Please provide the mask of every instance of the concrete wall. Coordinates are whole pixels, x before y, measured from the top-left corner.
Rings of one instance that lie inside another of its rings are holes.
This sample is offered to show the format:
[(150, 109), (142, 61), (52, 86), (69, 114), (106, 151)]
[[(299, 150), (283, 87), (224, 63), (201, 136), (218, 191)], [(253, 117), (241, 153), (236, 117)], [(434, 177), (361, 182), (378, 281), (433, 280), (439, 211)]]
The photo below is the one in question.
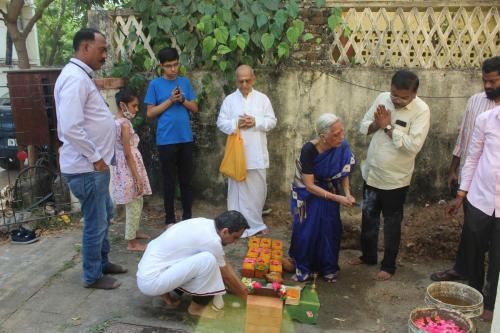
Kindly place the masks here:
[[(353, 66), (342, 68), (331, 65), (331, 45), (333, 38), (326, 25), (330, 9), (321, 10), (307, 7), (301, 8), (300, 16), (304, 21), (308, 32), (323, 39), (321, 44), (305, 43), (294, 52), (288, 62), (278, 67), (257, 69), (258, 77), (256, 88), (269, 96), (278, 119), (277, 127), (268, 134), (271, 165), (268, 173), (269, 201), (288, 200), (290, 184), (294, 170), (294, 162), (303, 144), (313, 137), (314, 122), (322, 112), (334, 112), (344, 120), (347, 139), (359, 162), (365, 157), (370, 138), (365, 137), (358, 133), (359, 122), (378, 93), (389, 89), (391, 77), (395, 71), (372, 67)], [(419, 95), (429, 104), (431, 111), (431, 129), (425, 144), (417, 159), (415, 171), (409, 196), (410, 200), (427, 200), (447, 197), (446, 175), (460, 123), (468, 97), (482, 90), (480, 69), (467, 70), (416, 70), (421, 80)], [(192, 116), (192, 124), (195, 137), (195, 173), (194, 177), (195, 195), (208, 201), (222, 202), (226, 195), (226, 181), (217, 170), (222, 159), (226, 137), (217, 129), (215, 124), (219, 108), (224, 97), (225, 77), (210, 74), (211, 80), (206, 80), (209, 73), (197, 71), (189, 75), (198, 94), (204, 96), (200, 112)], [(149, 120), (140, 131), (142, 143), (140, 147), (156, 193), (161, 193), (161, 178), (157, 153), (154, 143), (154, 121)], [(90, 13), (89, 24), (105, 33), (112, 45), (113, 28), (112, 15), (106, 12), (96, 11)], [(355, 193), (359, 199), (362, 181), (358, 167), (353, 175), (352, 184)], [(111, 47), (105, 68), (111, 67), (114, 60), (114, 52)], [(234, 90), (234, 85), (229, 82), (230, 90)], [(328, 5), (337, 5), (329, 0)], [(202, 80), (211, 83), (202, 85)], [(349, 5), (357, 6), (357, 1)]]
[[(268, 173), (269, 193), (268, 197), (270, 201), (288, 199), (289, 189), (294, 170), (294, 161), (297, 157), (303, 144), (314, 136), (314, 122), (322, 112), (333, 112), (343, 119), (348, 141), (359, 162), (365, 158), (370, 138), (358, 133), (359, 122), (379, 92), (355, 86), (344, 81), (379, 90), (389, 90), (391, 76), (395, 71), (369, 68), (346, 68), (337, 73), (329, 74), (325, 72), (300, 68), (284, 68), (273, 73), (266, 69), (258, 69), (258, 80), (255, 87), (269, 96), (273, 105), (278, 121), (277, 127), (268, 134), (268, 139), (271, 165)], [(447, 197), (446, 174), (467, 99), (471, 95), (482, 90), (481, 75), (480, 71), (422, 70), (417, 72), (420, 78), (419, 95), (429, 104), (431, 111), (431, 128), (423, 149), (418, 156), (410, 193), (410, 200), (429, 200)], [(196, 149), (195, 193), (202, 198), (219, 202), (225, 199), (226, 187), (224, 179), (218, 172), (218, 167), (222, 158), (226, 137), (215, 127), (215, 120), (224, 95), (222, 90), (223, 80), (213, 78), (211, 89), (200, 113), (194, 117), (193, 126), (197, 142)], [(358, 167), (353, 175), (352, 184), (355, 193), (359, 199), (362, 180)], [(201, 79), (206, 73), (197, 73), (191, 76), (197, 92), (201, 89)]]

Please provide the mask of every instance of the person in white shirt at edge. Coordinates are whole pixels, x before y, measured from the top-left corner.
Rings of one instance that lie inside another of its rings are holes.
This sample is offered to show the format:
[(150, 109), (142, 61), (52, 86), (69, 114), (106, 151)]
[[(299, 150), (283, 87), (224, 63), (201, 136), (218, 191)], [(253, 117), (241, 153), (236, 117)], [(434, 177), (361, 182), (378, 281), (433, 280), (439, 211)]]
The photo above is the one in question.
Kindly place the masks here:
[(58, 135), (63, 145), (60, 151), (59, 162), (61, 171), (74, 195), (79, 199), (84, 220), (82, 243), (83, 284), (85, 288), (112, 289), (119, 287), (121, 283), (105, 274), (113, 274), (126, 273), (126, 269), (119, 265), (109, 262), (108, 255), (110, 248), (108, 237), (109, 222), (113, 215), (113, 207), (109, 191), (110, 172), (109, 167), (114, 160), (115, 134), (114, 118), (105, 101), (93, 81), (94, 71), (100, 69), (104, 63), (107, 55), (106, 39), (98, 30), (85, 28), (76, 33), (73, 40), (74, 56), (64, 68), (56, 81), (54, 91), (57, 119)]
[(223, 132), (228, 135), (235, 133), (238, 126), (243, 140), (247, 167), (247, 178), (243, 181), (239, 182), (231, 178), (228, 179), (228, 210), (236, 210), (242, 213), (248, 221), (250, 227), (242, 237), (247, 237), (259, 233), (265, 234), (269, 232), (262, 218), (262, 212), (267, 194), (266, 171), (269, 166), (269, 158), (266, 133), (275, 127), (277, 121), (270, 100), (265, 94), (253, 89), (256, 78), (252, 68), (247, 65), (240, 65), (236, 71), (236, 85), (238, 89), (224, 99), (217, 121), (217, 127)]
[[(169, 308), (176, 308), (180, 303), (180, 296), (184, 293), (190, 294), (192, 299), (187, 311), (192, 315), (210, 318), (219, 318), (224, 305), (222, 295), (226, 293), (226, 285), (229, 291), (245, 300), (249, 292), (230, 264), (226, 262), (223, 247), (233, 243), (240, 238), (243, 233), (249, 226), (242, 214), (236, 211), (227, 211), (218, 216), (213, 220), (202, 218), (195, 218), (179, 222), (171, 226), (158, 237), (149, 243), (143, 256), (138, 266), (137, 277), (137, 284), (140, 291), (144, 294), (150, 296), (161, 296)], [(207, 306), (212, 299), (212, 307)]]
[(411, 180), (416, 156), (424, 144), (430, 125), (430, 113), (428, 105), (421, 99), (417, 95), (419, 80), (416, 74), (407, 70), (399, 70), (392, 76), (390, 92), (380, 93), (365, 115), (360, 126), (360, 132), (367, 135), (373, 134), (368, 150), (366, 160), (363, 164), (361, 170), (364, 181), (362, 211), (362, 224), (360, 241), (362, 254), (358, 259), (349, 262), (354, 265), (362, 264), (371, 265), (377, 265), (378, 236), (381, 212), (384, 218), (384, 254), (380, 270), (374, 278), (380, 281), (391, 279), (396, 270), (396, 260), (400, 245), (401, 229), (405, 199)]

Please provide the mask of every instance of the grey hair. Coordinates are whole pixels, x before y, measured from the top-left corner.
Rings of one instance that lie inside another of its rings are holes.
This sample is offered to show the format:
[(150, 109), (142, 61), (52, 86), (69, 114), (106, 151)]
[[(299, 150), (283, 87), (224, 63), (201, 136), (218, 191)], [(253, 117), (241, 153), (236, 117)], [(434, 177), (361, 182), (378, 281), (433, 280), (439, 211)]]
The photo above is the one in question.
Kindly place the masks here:
[(330, 113), (324, 113), (317, 119), (316, 124), (316, 129), (317, 135), (326, 134), (330, 131), (330, 127), (335, 123), (341, 120), (340, 119), (340, 118), (334, 114)]

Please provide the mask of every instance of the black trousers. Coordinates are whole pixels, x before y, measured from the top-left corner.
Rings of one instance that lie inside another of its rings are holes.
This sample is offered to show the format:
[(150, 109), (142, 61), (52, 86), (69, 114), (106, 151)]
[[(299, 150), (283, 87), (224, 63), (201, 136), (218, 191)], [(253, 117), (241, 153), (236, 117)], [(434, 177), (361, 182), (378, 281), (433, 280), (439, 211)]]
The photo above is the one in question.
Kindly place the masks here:
[(378, 237), (380, 224), (380, 213), (384, 218), (384, 257), (381, 263), (381, 270), (394, 275), (396, 268), (396, 260), (399, 250), (401, 234), (401, 224), (403, 217), (403, 208), (409, 186), (391, 190), (382, 190), (370, 186), (365, 183), (363, 190), (362, 224), (361, 235), (361, 245), (362, 255), (360, 258), (365, 264), (372, 265), (377, 264)]
[(484, 293), (484, 308), (488, 310), (493, 310), (496, 297), (500, 268), (500, 218), (488, 215), (475, 207), (466, 200), (464, 210), (465, 211), (463, 232), (465, 245), (465, 252), (469, 281), (469, 285), (479, 291), (483, 292), (485, 273), (485, 252), (489, 250), (489, 261), (487, 277), (488, 283)]
[(183, 211), (182, 220), (189, 219), (192, 217), (192, 192), (193, 157), (193, 141), (187, 143), (183, 143), (164, 145), (159, 145), (158, 148), (163, 178), (164, 199), (165, 219), (166, 224), (176, 223), (174, 205), (176, 182), (177, 175), (179, 181), (182, 207)]
[[(453, 266), (454, 271), (460, 274), (461, 276), (466, 277), (468, 276), (467, 271), (467, 260), (466, 255), (465, 242), (464, 238), (465, 238), (464, 232), (465, 228), (463, 226), (462, 229), (456, 255), (454, 267)], [(465, 212), (465, 204), (464, 207), (464, 214)]]

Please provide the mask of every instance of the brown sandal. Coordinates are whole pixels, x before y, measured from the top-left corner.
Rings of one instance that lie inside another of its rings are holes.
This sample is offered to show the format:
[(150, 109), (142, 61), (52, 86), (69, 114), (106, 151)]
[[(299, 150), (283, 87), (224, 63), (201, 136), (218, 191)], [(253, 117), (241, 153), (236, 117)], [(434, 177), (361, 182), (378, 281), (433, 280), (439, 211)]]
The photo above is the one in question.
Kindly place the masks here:
[(108, 262), (108, 263), (103, 270), (103, 274), (122, 274), (127, 272), (129, 270), (120, 265), (111, 263), (112, 262)]

